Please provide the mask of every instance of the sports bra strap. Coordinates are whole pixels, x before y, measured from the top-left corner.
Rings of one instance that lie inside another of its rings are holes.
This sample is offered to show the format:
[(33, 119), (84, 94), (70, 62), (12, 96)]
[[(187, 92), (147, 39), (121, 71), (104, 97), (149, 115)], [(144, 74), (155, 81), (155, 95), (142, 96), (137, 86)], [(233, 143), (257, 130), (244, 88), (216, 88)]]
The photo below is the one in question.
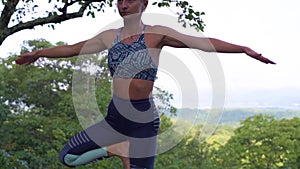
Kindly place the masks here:
[(144, 25), (142, 32), (142, 34), (144, 34), (146, 27), (146, 25)]
[(116, 43), (121, 41), (121, 33), (123, 29), (123, 28), (124, 27), (120, 28), (118, 33), (117, 36), (116, 40), (115, 41)]

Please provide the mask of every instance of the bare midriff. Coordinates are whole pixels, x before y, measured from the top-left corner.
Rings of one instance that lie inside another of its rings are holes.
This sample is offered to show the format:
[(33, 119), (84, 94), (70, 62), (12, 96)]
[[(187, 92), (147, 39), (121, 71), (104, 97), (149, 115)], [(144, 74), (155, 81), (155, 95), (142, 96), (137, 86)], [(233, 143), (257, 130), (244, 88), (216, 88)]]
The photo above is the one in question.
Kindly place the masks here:
[(152, 93), (154, 82), (149, 80), (133, 79), (114, 78), (113, 81), (113, 94), (118, 97), (125, 99), (132, 100), (138, 100), (147, 98), (152, 97)]

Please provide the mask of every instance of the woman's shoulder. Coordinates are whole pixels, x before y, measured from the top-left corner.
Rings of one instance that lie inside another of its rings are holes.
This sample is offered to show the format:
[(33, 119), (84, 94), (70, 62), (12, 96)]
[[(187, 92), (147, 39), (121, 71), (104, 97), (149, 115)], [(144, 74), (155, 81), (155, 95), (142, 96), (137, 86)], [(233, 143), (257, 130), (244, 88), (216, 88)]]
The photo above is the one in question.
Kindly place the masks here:
[(97, 36), (98, 37), (104, 40), (108, 40), (112, 38), (115, 38), (120, 31), (121, 28), (114, 28), (112, 29), (108, 29), (100, 32)]
[(173, 32), (173, 29), (167, 26), (159, 25), (149, 25), (146, 27), (148, 27), (146, 31), (146, 33), (150, 33), (159, 35), (163, 36), (167, 35), (171, 32)]
[(114, 28), (112, 29), (108, 29), (100, 32), (99, 35), (107, 36), (111, 36), (118, 33), (119, 32), (121, 28)]
[(147, 25), (147, 29), (150, 31), (154, 31), (155, 32), (169, 29), (169, 27), (160, 25)]
[(97, 40), (102, 42), (106, 47), (107, 48), (109, 48), (116, 38), (118, 33), (120, 29), (121, 28), (113, 28), (115, 29), (110, 29), (104, 30), (99, 33), (93, 38), (91, 39), (97, 39)]

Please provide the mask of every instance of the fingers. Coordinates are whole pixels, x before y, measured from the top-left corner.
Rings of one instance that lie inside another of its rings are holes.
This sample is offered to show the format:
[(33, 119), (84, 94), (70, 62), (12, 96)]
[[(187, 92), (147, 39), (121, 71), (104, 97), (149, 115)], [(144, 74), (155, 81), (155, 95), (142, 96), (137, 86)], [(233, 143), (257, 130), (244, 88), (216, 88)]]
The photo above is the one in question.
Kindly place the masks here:
[(26, 54), (22, 54), (24, 55), (20, 55), (16, 60), (16, 63), (20, 65), (25, 64), (28, 62), (28, 59), (26, 59)]
[(17, 60), (16, 58), (16, 64), (21, 65), (26, 63), (26, 61), (23, 61), (25, 60), (21, 57), (20, 56)]
[(256, 60), (257, 59), (264, 63), (269, 64), (276, 64), (276, 63), (272, 61), (267, 58), (263, 57), (260, 53), (257, 58), (256, 56)]
[(39, 57), (34, 55), (34, 53), (30, 52), (31, 53), (26, 53), (19, 56), (16, 60), (16, 64), (23, 65), (28, 65), (36, 61)]
[(272, 61), (267, 58), (263, 57), (262, 54), (260, 54), (250, 48), (245, 48), (245, 53), (249, 56), (262, 62), (266, 64), (276, 64), (276, 63)]
[(267, 58), (262, 56), (262, 54), (259, 54), (254, 51), (250, 51), (246, 54), (253, 58), (258, 60), (266, 64), (276, 64), (276, 63), (272, 61)]
[(276, 63), (268, 59), (269, 60), (265, 63), (268, 64), (276, 64)]

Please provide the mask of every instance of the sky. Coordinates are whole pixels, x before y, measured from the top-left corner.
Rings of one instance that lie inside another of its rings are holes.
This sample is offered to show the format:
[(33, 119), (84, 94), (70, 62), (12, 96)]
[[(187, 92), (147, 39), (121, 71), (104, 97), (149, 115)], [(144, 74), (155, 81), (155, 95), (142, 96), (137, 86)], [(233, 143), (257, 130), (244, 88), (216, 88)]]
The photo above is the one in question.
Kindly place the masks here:
[[(297, 48), (298, 44), (297, 42), (300, 37), (299, 29), (300, 25), (299, 19), (300, 17), (300, 11), (296, 9), (300, 2), (296, 0), (289, 0), (285, 1), (279, 0), (265, 0), (261, 1), (257, 0), (246, 1), (232, 0), (221, 1), (216, 0), (208, 1), (200, 0), (199, 4), (202, 4), (203, 10), (207, 12), (207, 22), (206, 32), (207, 36), (212, 36), (232, 42), (246, 45), (256, 50), (277, 63), (277, 66), (265, 65), (243, 56), (236, 56), (232, 55), (227, 57), (220, 57), (228, 78), (233, 80), (228, 81), (229, 84), (235, 86), (235, 84), (256, 86), (270, 88), (293, 87), (299, 87), (300, 81), (296, 74), (300, 71), (299, 62), (300, 60)], [(252, 82), (248, 81), (247, 78), (251, 79)], [(233, 73), (238, 71), (240, 73)]]
[[(298, 49), (300, 34), (300, 12), (298, 8), (300, 4), (299, 0), (225, 0), (190, 0), (189, 2), (197, 9), (206, 13), (203, 17), (206, 26), (202, 34), (207, 37), (212, 37), (236, 44), (248, 46), (277, 63), (276, 65), (267, 65), (257, 61), (243, 54), (217, 54), (224, 74), (226, 87), (226, 101), (225, 106), (229, 106), (236, 95), (242, 95), (246, 92), (251, 92), (257, 90), (273, 90), (289, 88), (300, 88), (300, 78), (297, 76), (300, 69), (299, 63), (300, 59)], [(120, 18), (113, 8), (111, 8), (100, 14), (94, 19), (85, 17), (83, 18), (70, 20), (57, 25), (55, 31), (45, 26), (39, 26), (32, 30), (24, 30), (8, 37), (0, 47), (0, 57), (8, 56), (8, 53), (16, 53), (20, 51), (20, 46), (24, 40), (43, 38), (54, 43), (59, 41), (63, 41), (72, 44), (93, 37), (103, 28), (114, 21)], [(193, 77), (201, 76), (196, 83), (202, 85), (199, 90), (202, 92), (204, 100), (211, 100), (211, 83), (209, 75), (205, 69), (205, 65), (199, 66), (199, 63), (191, 62), (186, 64), (193, 72), (193, 68), (201, 67), (202, 74), (194, 74)], [(168, 83), (158, 80), (156, 85), (169, 88), (171, 92), (178, 93), (178, 99), (179, 101), (183, 91), (194, 93), (193, 89), (191, 90), (181, 89), (180, 83), (173, 79), (172, 83)], [(149, 5), (146, 13), (160, 13), (175, 16), (172, 10), (155, 8)], [(173, 55), (185, 55), (189, 51), (177, 52)], [(166, 79), (172, 80), (171, 76), (160, 75)], [(209, 105), (211, 102), (207, 102), (203, 105)]]

